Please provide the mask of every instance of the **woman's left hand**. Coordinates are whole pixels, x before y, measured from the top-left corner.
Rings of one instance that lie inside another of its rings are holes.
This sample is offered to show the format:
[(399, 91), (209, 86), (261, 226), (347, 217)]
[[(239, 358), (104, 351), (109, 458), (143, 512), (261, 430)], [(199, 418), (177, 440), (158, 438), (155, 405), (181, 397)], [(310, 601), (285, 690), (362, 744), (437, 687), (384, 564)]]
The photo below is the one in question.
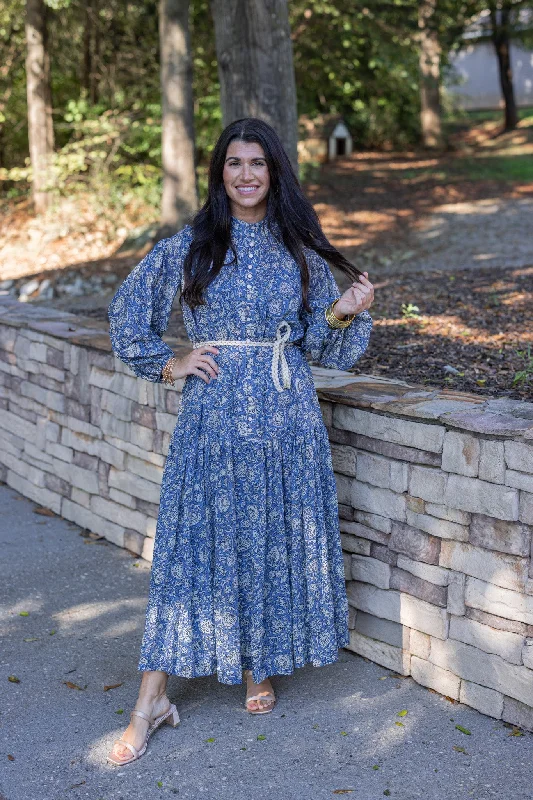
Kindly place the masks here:
[(334, 309), (334, 315), (340, 318), (347, 315), (359, 314), (364, 310), (368, 309), (373, 302), (374, 298), (374, 288), (372, 284), (368, 279), (368, 272), (364, 272), (358, 281), (354, 282), (349, 289), (347, 289), (337, 302)]

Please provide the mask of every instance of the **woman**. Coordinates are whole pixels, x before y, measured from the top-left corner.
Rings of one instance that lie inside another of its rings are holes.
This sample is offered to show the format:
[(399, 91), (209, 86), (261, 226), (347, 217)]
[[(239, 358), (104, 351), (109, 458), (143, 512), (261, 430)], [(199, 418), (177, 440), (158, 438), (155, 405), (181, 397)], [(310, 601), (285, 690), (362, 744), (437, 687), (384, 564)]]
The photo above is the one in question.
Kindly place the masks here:
[[(212, 154), (207, 201), (191, 223), (173, 237), (160, 241), (121, 284), (109, 307), (110, 335), (114, 352), (141, 378), (159, 383), (187, 377), (163, 475), (147, 612), (139, 666), (144, 675), (131, 723), (108, 757), (112, 763), (126, 764), (143, 754), (150, 734), (163, 722), (178, 723), (177, 712), (166, 696), (167, 676), (173, 674), (189, 678), (214, 674), (226, 685), (247, 681), (246, 709), (252, 713), (269, 713), (276, 702), (269, 675), (290, 674), (303, 664), (324, 665), (338, 660), (338, 649), (348, 643), (347, 610), (336, 492), (329, 444), (305, 351), (322, 366), (348, 369), (365, 353), (371, 329), (372, 284), (327, 241), (311, 204), (306, 200), (276, 132), (264, 122), (252, 118), (235, 121), (223, 131)], [(167, 328), (172, 302), (180, 286), (184, 321), (194, 349), (179, 360), (160, 337)], [(341, 296), (328, 262), (349, 275), (354, 282)]]

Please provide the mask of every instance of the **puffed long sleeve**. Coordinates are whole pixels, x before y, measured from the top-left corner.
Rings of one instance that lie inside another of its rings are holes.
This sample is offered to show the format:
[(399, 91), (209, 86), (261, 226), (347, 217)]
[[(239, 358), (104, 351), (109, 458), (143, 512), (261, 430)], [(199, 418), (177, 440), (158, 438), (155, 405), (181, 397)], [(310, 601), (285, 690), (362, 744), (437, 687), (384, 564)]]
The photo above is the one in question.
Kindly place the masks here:
[(306, 251), (306, 257), (310, 274), (308, 298), (312, 311), (308, 312), (302, 307), (301, 318), (305, 333), (302, 345), (303, 350), (310, 353), (312, 360), (325, 367), (335, 368), (344, 370), (349, 369), (357, 362), (367, 349), (373, 322), (371, 315), (366, 309), (356, 316), (351, 325), (344, 329), (334, 329), (329, 326), (325, 318), (325, 308), (342, 294), (327, 261), (312, 251)]
[(162, 382), (161, 370), (174, 351), (160, 338), (167, 328), (173, 302), (181, 283), (183, 271), (183, 263), (187, 250), (184, 246), (188, 237), (185, 229), (171, 238), (160, 240), (130, 273), (117, 290), (108, 308), (109, 332), (113, 351), (117, 357), (130, 367), (137, 376), (153, 382)]

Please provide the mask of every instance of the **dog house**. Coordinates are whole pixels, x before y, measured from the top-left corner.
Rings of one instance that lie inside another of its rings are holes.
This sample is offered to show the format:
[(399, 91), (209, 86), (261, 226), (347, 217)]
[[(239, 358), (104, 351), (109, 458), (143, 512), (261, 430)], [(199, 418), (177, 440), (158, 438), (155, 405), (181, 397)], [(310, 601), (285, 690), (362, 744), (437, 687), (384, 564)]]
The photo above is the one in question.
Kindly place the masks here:
[(314, 161), (323, 162), (330, 161), (336, 158), (351, 155), (353, 146), (353, 140), (347, 125), (343, 118), (336, 115), (329, 115), (311, 119), (302, 116), (299, 121), (300, 129), (300, 135), (298, 145), (299, 161), (304, 162)]

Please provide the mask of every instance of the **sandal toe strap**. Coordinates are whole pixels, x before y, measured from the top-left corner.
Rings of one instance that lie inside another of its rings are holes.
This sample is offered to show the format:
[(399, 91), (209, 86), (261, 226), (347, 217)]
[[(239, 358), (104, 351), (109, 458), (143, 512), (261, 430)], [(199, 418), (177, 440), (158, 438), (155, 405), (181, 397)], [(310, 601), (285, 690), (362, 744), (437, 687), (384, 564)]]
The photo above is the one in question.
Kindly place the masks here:
[(120, 739), (115, 742), (114, 748), (117, 744), (118, 744), (123, 746), (130, 750), (130, 751), (135, 758), (139, 758), (139, 751), (131, 744), (121, 739)]

